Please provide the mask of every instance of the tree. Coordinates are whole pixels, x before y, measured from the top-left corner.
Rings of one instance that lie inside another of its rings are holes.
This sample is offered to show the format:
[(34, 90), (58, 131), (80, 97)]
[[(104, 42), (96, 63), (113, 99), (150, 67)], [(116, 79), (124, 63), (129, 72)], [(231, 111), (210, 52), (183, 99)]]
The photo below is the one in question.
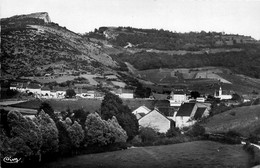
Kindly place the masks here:
[(8, 113), (7, 119), (9, 124), (10, 130), (10, 135), (8, 138), (6, 135), (5, 140), (3, 146), (6, 147), (4, 151), (12, 155), (9, 156), (13, 156), (20, 155), (24, 157), (39, 156), (42, 143), (42, 136), (41, 132), (39, 128), (30, 118), (24, 118), (20, 112), (12, 111)]
[(139, 135), (142, 140), (142, 142), (151, 142), (155, 141), (158, 137), (157, 131), (158, 133), (158, 131), (153, 128), (149, 127), (141, 127), (139, 133)]
[(238, 93), (233, 93), (235, 94), (232, 94), (232, 100), (239, 101), (241, 101), (241, 99), (240, 95), (236, 94)]
[(197, 99), (195, 98), (200, 97), (200, 93), (197, 91), (193, 91), (190, 93), (192, 98)]
[(101, 117), (96, 113), (92, 114), (89, 114), (87, 117), (85, 124), (85, 146), (104, 146), (109, 144), (112, 137), (109, 133), (109, 130), (108, 125), (106, 121), (101, 119)]
[(117, 96), (111, 93), (107, 93), (104, 98), (101, 104), (101, 117), (106, 120), (110, 119), (114, 116), (116, 117), (120, 126), (126, 131), (128, 138), (128, 140), (132, 139), (136, 134), (137, 136), (139, 126), (138, 122), (134, 114), (131, 113), (131, 111), (128, 106), (124, 105), (123, 104), (122, 100)]
[(180, 135), (180, 130), (177, 128), (171, 127), (173, 128), (171, 128), (166, 132), (166, 136), (170, 138), (170, 137), (174, 137)]
[(57, 122), (58, 120), (57, 116), (55, 114), (53, 109), (50, 104), (46, 103), (48, 102), (43, 102), (40, 106), (38, 110), (38, 114), (36, 115), (40, 115), (39, 114), (42, 110), (52, 118), (54, 122)]
[(66, 91), (66, 97), (71, 98), (75, 96), (76, 96), (76, 94), (74, 90), (75, 89), (69, 89), (67, 90)]
[(42, 110), (38, 115), (35, 120), (35, 121), (39, 126), (40, 130), (42, 134), (42, 143), (41, 150), (42, 154), (45, 154), (54, 153), (58, 151), (59, 143), (58, 130), (55, 123), (50, 117), (48, 114), (47, 114)]
[(76, 120), (71, 126), (69, 126), (67, 130), (72, 144), (73, 148), (79, 148), (82, 141), (83, 141), (84, 137), (84, 131), (81, 126)]
[(126, 142), (127, 138), (128, 138), (126, 132), (119, 124), (115, 116), (113, 116), (112, 119), (110, 119), (107, 121), (110, 128), (111, 133), (112, 131), (112, 135), (114, 138), (114, 142)]

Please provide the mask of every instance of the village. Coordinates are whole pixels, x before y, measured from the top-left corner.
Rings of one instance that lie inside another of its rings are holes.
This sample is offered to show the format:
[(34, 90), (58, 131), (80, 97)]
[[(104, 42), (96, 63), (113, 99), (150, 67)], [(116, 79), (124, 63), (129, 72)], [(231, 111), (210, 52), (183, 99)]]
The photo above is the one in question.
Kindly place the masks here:
[[(171, 128), (175, 127), (181, 129), (192, 126), (198, 121), (202, 120), (210, 115), (212, 101), (209, 101), (208, 97), (200, 95), (197, 97), (192, 96), (191, 92), (180, 89), (174, 89), (169, 95), (165, 94), (151, 93), (150, 98), (136, 98), (133, 90), (122, 88), (114, 89), (109, 91), (116, 95), (120, 98), (124, 100), (132, 100), (137, 99), (150, 100), (156, 102), (152, 108), (149, 108), (142, 104), (140, 107), (133, 109), (132, 113), (136, 116), (140, 127), (150, 127), (156, 130), (161, 133), (165, 133)], [(91, 90), (85, 88), (79, 87), (63, 87), (55, 86), (50, 89), (50, 87), (42, 86), (38, 83), (26, 82), (12, 82), (10, 85), (10, 90), (15, 90), (19, 92), (19, 93), (31, 95), (34, 99), (49, 100), (71, 100), (83, 99), (103, 100), (105, 93), (101, 91)], [(231, 100), (233, 95), (226, 91), (224, 93), (220, 85), (219, 90), (214, 91), (214, 99), (225, 102), (227, 106), (233, 105), (237, 105), (240, 103), (237, 101)], [(68, 90), (75, 92), (73, 96), (68, 96)], [(243, 99), (244, 102), (248, 101), (247, 99)]]

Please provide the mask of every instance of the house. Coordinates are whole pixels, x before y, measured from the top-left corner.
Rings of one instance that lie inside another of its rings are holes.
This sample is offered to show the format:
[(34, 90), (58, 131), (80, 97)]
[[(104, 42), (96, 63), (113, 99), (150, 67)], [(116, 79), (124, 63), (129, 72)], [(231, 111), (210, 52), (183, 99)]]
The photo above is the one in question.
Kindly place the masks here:
[(134, 110), (132, 113), (136, 115), (136, 114), (141, 113), (147, 114), (148, 113), (151, 111), (150, 109), (143, 105), (144, 106), (141, 106)]
[(144, 106), (141, 106), (136, 109), (132, 112), (136, 117), (138, 119), (139, 119), (151, 111), (150, 109), (143, 105)]
[(183, 91), (172, 91), (170, 95), (170, 100), (169, 98), (170, 104), (170, 106), (180, 107), (182, 103), (183, 104), (184, 102), (188, 102), (188, 98), (185, 92)]
[(39, 84), (34, 83), (30, 83), (26, 88), (26, 92), (28, 93), (32, 93), (36, 95), (41, 95), (41, 85)]
[(196, 100), (198, 102), (205, 102), (206, 100), (206, 98), (204, 97), (197, 97)]
[(228, 93), (224, 94), (223, 92), (221, 86), (218, 92), (215, 92), (214, 96), (215, 98), (219, 98), (221, 100), (227, 100), (232, 99), (232, 95), (230, 94), (226, 94)]
[(165, 116), (159, 112), (159, 110), (155, 108), (155, 109), (151, 111), (144, 116), (138, 120), (139, 126), (144, 127), (150, 127), (155, 129), (159, 132), (162, 133), (166, 133), (171, 127), (173, 123), (173, 121), (172, 121)]
[(26, 82), (19, 82), (21, 83), (17, 83), (17, 87), (16, 87), (19, 92), (26, 92), (26, 90), (28, 83)]
[(198, 107), (197, 108), (196, 103), (185, 103), (183, 104), (182, 104), (179, 110), (178, 110), (176, 115), (175, 118), (176, 127), (180, 128), (187, 127), (188, 127), (194, 124), (195, 123), (193, 119), (193, 115), (194, 116), (196, 111)]
[(50, 98), (51, 89), (47, 86), (43, 86), (45, 87), (41, 88), (41, 97), (46, 98)]
[(198, 107), (194, 116), (195, 121), (196, 120), (199, 120), (205, 116), (207, 116), (208, 113), (209, 115), (209, 112), (207, 108), (205, 107)]
[(113, 91), (110, 92), (112, 93), (120, 97), (120, 98), (127, 99), (133, 99), (134, 97), (134, 95), (133, 90), (121, 89), (120, 87), (120, 89)]
[(146, 115), (145, 113), (136, 113), (135, 115), (137, 119), (138, 120)]
[(10, 90), (17, 90), (17, 83), (13, 82), (10, 84)]
[(179, 109), (174, 117), (175, 119), (176, 127), (180, 128), (192, 126), (197, 121), (204, 117), (207, 117), (209, 114), (210, 107), (210, 103), (197, 103), (193, 102), (191, 103), (185, 103), (181, 105), (180, 109)]

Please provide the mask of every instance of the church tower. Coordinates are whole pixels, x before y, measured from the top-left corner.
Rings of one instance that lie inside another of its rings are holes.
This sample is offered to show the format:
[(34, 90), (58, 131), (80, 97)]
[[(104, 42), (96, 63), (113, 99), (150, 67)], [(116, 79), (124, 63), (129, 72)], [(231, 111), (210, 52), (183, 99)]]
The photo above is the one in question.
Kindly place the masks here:
[(220, 86), (219, 92), (219, 96), (223, 95), (222, 94), (222, 88)]

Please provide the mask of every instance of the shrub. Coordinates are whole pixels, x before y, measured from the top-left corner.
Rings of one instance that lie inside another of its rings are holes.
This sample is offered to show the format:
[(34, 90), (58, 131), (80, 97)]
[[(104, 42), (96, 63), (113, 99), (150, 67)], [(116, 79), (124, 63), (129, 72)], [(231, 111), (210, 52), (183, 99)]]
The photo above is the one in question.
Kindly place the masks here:
[(158, 137), (157, 130), (153, 129), (155, 128), (147, 127), (141, 127), (139, 133), (139, 135), (143, 143), (148, 142), (154, 142)]
[(172, 128), (169, 129), (166, 133), (166, 137), (170, 137), (168, 138), (173, 137), (180, 135), (180, 130), (177, 128), (172, 127)]
[(190, 136), (197, 137), (197, 136), (201, 136), (205, 134), (205, 128), (202, 126), (198, 124), (196, 124), (192, 126), (191, 129), (188, 130), (186, 134)]

